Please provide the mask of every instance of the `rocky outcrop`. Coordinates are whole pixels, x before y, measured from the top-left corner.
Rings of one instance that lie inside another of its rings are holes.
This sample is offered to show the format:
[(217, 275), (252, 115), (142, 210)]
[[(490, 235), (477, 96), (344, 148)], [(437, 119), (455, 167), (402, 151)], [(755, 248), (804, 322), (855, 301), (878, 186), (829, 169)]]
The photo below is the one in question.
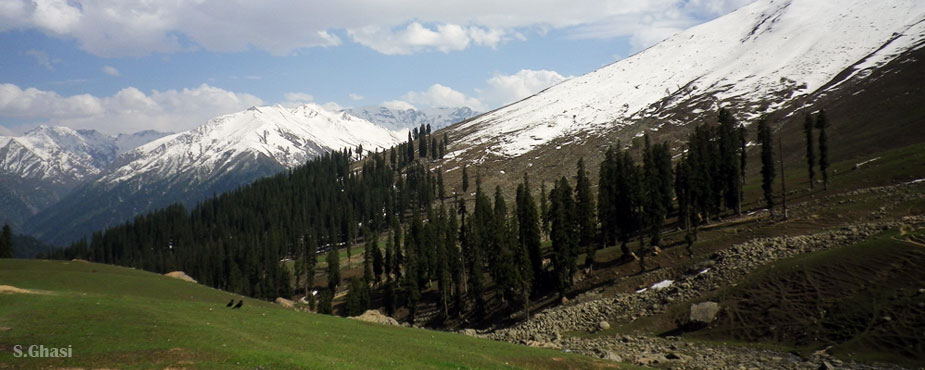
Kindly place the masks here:
[(397, 326), (401, 325), (394, 318), (387, 316), (383, 314), (377, 310), (368, 310), (362, 314), (358, 316), (350, 317), (350, 319), (366, 322), (374, 323), (384, 325)]

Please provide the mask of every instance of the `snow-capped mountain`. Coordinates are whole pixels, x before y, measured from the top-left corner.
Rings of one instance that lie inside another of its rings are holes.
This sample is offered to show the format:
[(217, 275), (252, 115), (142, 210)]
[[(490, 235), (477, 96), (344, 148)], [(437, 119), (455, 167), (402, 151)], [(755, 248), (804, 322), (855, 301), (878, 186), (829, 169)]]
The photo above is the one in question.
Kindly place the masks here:
[(52, 127), (43, 125), (19, 137), (0, 137), (0, 172), (26, 178), (41, 179), (60, 184), (74, 183), (96, 174), (116, 157), (118, 150), (115, 144), (115, 138), (92, 130), (75, 130), (64, 127)]
[(21, 136), (7, 137), (0, 137), (0, 214), (5, 215), (0, 221), (8, 221), (17, 225), (28, 217), (56, 201), (77, 185), (95, 177), (114, 160), (122, 150), (167, 134), (151, 131), (135, 134), (122, 134), (118, 136), (111, 136), (92, 130), (76, 130), (64, 127), (42, 126), (36, 128)]
[(362, 146), (364, 151), (389, 148), (403, 140), (407, 133), (389, 130), (362, 119), (340, 112), (330, 112), (312, 103), (293, 108), (279, 106), (253, 107), (243, 111), (214, 118), (195, 129), (163, 137), (140, 146), (119, 156), (112, 165), (90, 182), (83, 185), (57, 204), (27, 221), (27, 231), (53, 243), (66, 243), (86, 233), (124, 221), (140, 213), (179, 202), (189, 205), (210, 196), (224, 192), (299, 165), (328, 151)]
[(399, 109), (372, 105), (347, 109), (343, 111), (349, 114), (377, 124), (392, 130), (411, 129), (429, 124), (435, 130), (460, 122), (480, 114), (467, 107), (444, 107), (420, 109), (413, 108)]
[(824, 91), (836, 91), (844, 81), (861, 78), (905, 52), (925, 45), (925, 0), (759, 0), (725, 16), (679, 33), (637, 54), (582, 76), (565, 81), (524, 100), (488, 113), (454, 128), (456, 139), (449, 149), (462, 153), (473, 148), (486, 149), (491, 156), (518, 157), (557, 138), (578, 137), (625, 128), (644, 119), (657, 120), (660, 124), (683, 125), (690, 121), (675, 114), (714, 114), (719, 106), (729, 107), (745, 120), (773, 111), (796, 99)]

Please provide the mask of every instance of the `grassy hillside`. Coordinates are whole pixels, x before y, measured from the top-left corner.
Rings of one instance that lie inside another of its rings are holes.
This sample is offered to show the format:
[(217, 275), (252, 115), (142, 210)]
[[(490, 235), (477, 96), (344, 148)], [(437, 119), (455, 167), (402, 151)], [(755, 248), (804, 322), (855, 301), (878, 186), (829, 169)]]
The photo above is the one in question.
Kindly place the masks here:
[[(239, 310), (224, 308), (229, 299), (243, 299), (225, 292), (143, 271), (92, 263), (33, 260), (0, 260), (0, 284), (29, 290), (30, 293), (0, 293), (0, 368), (98, 367), (117, 368), (518, 368), (619, 368), (619, 364), (601, 361), (552, 350), (525, 347), (455, 334), (408, 328), (383, 326), (328, 316), (288, 310), (270, 303), (244, 298), (244, 307)], [(60, 359), (17, 358), (13, 356), (13, 346), (39, 344), (52, 348), (73, 347), (73, 357)]]

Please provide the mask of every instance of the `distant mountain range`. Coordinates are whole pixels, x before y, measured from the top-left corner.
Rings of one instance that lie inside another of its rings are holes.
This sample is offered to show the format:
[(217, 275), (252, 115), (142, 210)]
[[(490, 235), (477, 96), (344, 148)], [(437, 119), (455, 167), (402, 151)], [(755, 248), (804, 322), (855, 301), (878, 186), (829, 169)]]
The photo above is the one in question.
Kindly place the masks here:
[(365, 107), (351, 108), (342, 111), (349, 114), (380, 125), (392, 130), (412, 129), (424, 125), (430, 125), (433, 131), (476, 116), (480, 114), (467, 107), (444, 107), (420, 109), (398, 109), (381, 106), (363, 106)]
[(7, 222), (18, 226), (30, 216), (56, 202), (78, 185), (98, 175), (121, 154), (141, 143), (162, 137), (168, 134), (152, 131), (146, 131), (133, 134), (108, 135), (92, 130), (75, 130), (64, 127), (39, 126), (23, 135), (14, 137), (0, 137), (0, 222)]
[[(69, 184), (78, 184), (56, 203), (53, 198), (36, 214), (24, 222), (24, 231), (45, 241), (60, 245), (73, 241), (92, 232), (127, 220), (146, 211), (180, 202), (187, 205), (301, 164), (328, 151), (362, 146), (365, 151), (391, 147), (405, 138), (404, 132), (393, 131), (343, 112), (330, 112), (312, 103), (293, 108), (279, 106), (253, 107), (244, 111), (217, 117), (192, 130), (161, 137), (120, 154), (123, 149), (133, 144), (130, 137), (124, 137), (104, 152), (95, 151), (80, 157), (81, 171), (73, 170), (78, 164), (69, 165), (61, 170), (51, 167), (53, 171), (68, 173), (79, 172), (81, 177), (73, 176)], [(46, 131), (73, 132), (64, 128), (42, 128)], [(151, 136), (149, 132), (135, 136), (140, 142)], [(44, 170), (34, 169), (35, 174), (40, 177)]]

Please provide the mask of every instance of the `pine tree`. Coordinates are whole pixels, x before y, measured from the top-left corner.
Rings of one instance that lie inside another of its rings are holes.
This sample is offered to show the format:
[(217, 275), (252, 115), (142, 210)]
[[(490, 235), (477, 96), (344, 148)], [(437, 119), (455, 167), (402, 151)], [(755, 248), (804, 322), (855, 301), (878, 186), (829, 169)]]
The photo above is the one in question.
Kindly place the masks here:
[(761, 144), (762, 178), (762, 187), (766, 204), (768, 209), (773, 211), (774, 204), (773, 193), (773, 182), (775, 175), (773, 148), (773, 135), (767, 121), (767, 117), (763, 116), (759, 119), (758, 126), (758, 136), (757, 141)]
[(355, 316), (359, 316), (367, 310), (370, 304), (369, 288), (367, 284), (362, 280), (356, 277), (352, 277), (349, 282), (349, 290), (345, 298), (344, 309), (344, 316), (350, 317)]
[(736, 129), (737, 122), (730, 112), (725, 109), (720, 109), (718, 120), (720, 124), (718, 130), (719, 135), (718, 139), (719, 143), (719, 171), (718, 175), (722, 182), (722, 196), (726, 209), (730, 209), (735, 210), (737, 214), (741, 214), (740, 197), (741, 190), (740, 161), (740, 156), (738, 152), (740, 147), (740, 143), (739, 134)]
[[(644, 214), (642, 218), (648, 231), (649, 239), (649, 245), (658, 247), (660, 243), (661, 229), (666, 214), (666, 210), (662, 201), (663, 197), (662, 192), (663, 188), (661, 184), (662, 180), (656, 167), (655, 154), (654, 148), (650, 143), (649, 136), (645, 135), (645, 141), (643, 167), (643, 182), (644, 186), (643, 193), (644, 198), (643, 203)], [(645, 254), (644, 250), (641, 254)]]
[(814, 125), (814, 121), (811, 114), (807, 113), (804, 119), (804, 127), (803, 125), (806, 143), (806, 156), (807, 160), (810, 189), (814, 189), (815, 177), (815, 160), (813, 133)]
[(539, 197), (540, 201), (540, 229), (542, 233), (548, 236), (549, 234), (549, 217), (548, 194), (544, 180), (541, 185)]
[(336, 245), (332, 245), (330, 250), (326, 257), (328, 284), (328, 290), (332, 293), (332, 298), (341, 279), (340, 275), (339, 254), (339, 250)]
[(598, 210), (597, 215), (601, 230), (602, 245), (607, 246), (615, 245), (618, 235), (619, 228), (616, 221), (617, 217), (616, 204), (615, 206), (617, 191), (617, 152), (615, 147), (610, 146), (605, 153), (604, 159), (600, 165), (598, 191)]
[(597, 230), (594, 199), (590, 187), (590, 181), (587, 175), (583, 158), (580, 158), (577, 164), (577, 169), (575, 194), (578, 240), (578, 247), (586, 254), (585, 267), (588, 268), (592, 267), (597, 245), (595, 241)]
[(378, 242), (374, 241), (373, 256), (373, 268), (374, 278), (377, 285), (381, 282), (381, 279), (384, 272), (384, 264), (385, 266), (383, 255), (379, 247)]
[(462, 190), (464, 194), (468, 193), (469, 183), (469, 178), (467, 170), (467, 165), (463, 165), (462, 172)]
[(519, 245), (527, 255), (529, 266), (531, 271), (528, 276), (525, 272), (524, 275), (525, 280), (528, 278), (533, 281), (541, 279), (543, 274), (541, 245), (540, 222), (535, 201), (530, 193), (529, 180), (525, 172), (523, 183), (517, 186), (517, 217), (519, 225)]
[(823, 180), (824, 190), (827, 190), (828, 186), (828, 171), (829, 164), (828, 147), (826, 129), (828, 126), (828, 121), (824, 108), (817, 113), (815, 121), (816, 122), (816, 126), (819, 130), (819, 164), (820, 170)]
[(575, 256), (577, 252), (577, 228), (575, 216), (575, 203), (572, 195), (573, 191), (566, 178), (562, 176), (550, 194), (550, 215), (552, 248), (553, 254), (552, 262), (555, 275), (556, 288), (561, 298), (565, 293), (572, 283), (572, 278), (576, 269), (575, 262)]
[(2, 233), (0, 233), (0, 258), (13, 258), (14, 255), (12, 233), (12, 230), (9, 224), (4, 224), (2, 229)]

